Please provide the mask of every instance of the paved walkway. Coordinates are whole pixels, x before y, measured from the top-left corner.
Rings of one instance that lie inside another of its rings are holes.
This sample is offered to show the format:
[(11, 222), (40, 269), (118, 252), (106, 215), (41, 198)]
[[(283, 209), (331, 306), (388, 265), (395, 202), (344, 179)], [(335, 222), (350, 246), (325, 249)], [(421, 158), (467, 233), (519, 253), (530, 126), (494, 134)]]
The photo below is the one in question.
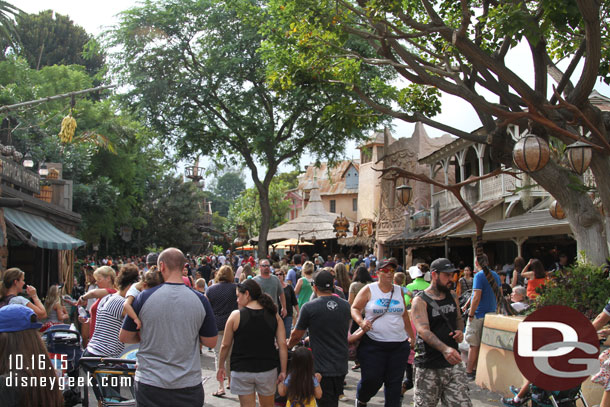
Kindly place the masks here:
[[(237, 396), (231, 394), (230, 390), (226, 390), (226, 396), (221, 398), (211, 396), (217, 389), (218, 382), (215, 380), (214, 354), (204, 349), (201, 359), (201, 363), (203, 375), (209, 378), (204, 385), (205, 391), (205, 406), (218, 407), (238, 406), (239, 404)], [(482, 389), (473, 383), (469, 384), (470, 394), (474, 407), (493, 406), (502, 406), (499, 402), (501, 395)], [(353, 406), (356, 390), (356, 385), (360, 377), (360, 372), (354, 372), (350, 369), (347, 378), (347, 385), (345, 389), (346, 398), (339, 403), (339, 407)], [(384, 407), (383, 388), (368, 404), (369, 407)], [(409, 390), (405, 395), (403, 402), (403, 406), (413, 406), (413, 390)], [(350, 362), (350, 367), (354, 365)]]

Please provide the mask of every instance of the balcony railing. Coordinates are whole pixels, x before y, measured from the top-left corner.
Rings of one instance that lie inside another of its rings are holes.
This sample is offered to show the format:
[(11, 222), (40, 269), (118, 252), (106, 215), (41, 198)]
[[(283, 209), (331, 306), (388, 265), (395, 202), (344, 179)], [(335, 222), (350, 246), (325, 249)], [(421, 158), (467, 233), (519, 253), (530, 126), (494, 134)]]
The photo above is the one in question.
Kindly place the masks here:
[[(468, 202), (472, 204), (478, 201), (496, 199), (509, 196), (514, 195), (517, 188), (522, 186), (523, 180), (523, 174), (518, 175), (519, 179), (507, 174), (501, 174), (496, 176), (479, 181), (476, 185), (464, 187), (462, 190), (462, 195)], [(461, 206), (458, 200), (454, 197), (452, 193), (443, 190), (434, 193), (432, 199), (433, 205), (439, 202), (441, 212), (456, 208)], [(537, 185), (530, 189), (531, 193), (539, 196), (549, 194), (541, 187)]]

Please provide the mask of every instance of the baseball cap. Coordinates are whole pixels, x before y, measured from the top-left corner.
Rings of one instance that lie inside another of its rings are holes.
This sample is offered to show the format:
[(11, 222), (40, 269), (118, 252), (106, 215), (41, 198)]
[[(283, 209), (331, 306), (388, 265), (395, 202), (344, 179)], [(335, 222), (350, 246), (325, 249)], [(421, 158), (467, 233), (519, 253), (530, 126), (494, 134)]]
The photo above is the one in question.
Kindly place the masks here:
[(332, 288), (334, 282), (334, 278), (330, 272), (325, 270), (322, 270), (315, 275), (314, 280), (314, 285), (320, 289), (325, 290)]
[(391, 267), (395, 269), (398, 267), (397, 262), (395, 258), (390, 258), (388, 259), (383, 261), (377, 266), (377, 270), (380, 270), (386, 268)]
[(421, 277), (424, 275), (421, 269), (417, 266), (410, 266), (408, 270), (410, 277), (413, 279)]
[(438, 273), (442, 272), (449, 273), (453, 273), (457, 271), (457, 270), (452, 263), (448, 259), (444, 258), (440, 258), (433, 261), (430, 266), (430, 271), (434, 271)]
[(157, 263), (158, 258), (158, 254), (156, 253), (149, 253), (146, 258), (146, 263), (156, 265)]
[(37, 319), (36, 315), (33, 310), (26, 306), (17, 304), (10, 304), (0, 308), (0, 332), (16, 332), (31, 329), (40, 329), (42, 325)]

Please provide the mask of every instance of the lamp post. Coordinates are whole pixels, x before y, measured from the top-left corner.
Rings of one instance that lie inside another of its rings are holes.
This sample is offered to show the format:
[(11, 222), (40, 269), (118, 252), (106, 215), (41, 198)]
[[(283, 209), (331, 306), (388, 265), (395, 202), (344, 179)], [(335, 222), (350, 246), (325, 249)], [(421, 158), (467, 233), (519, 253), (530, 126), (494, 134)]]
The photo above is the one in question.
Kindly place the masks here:
[(581, 141), (578, 141), (574, 143), (566, 146), (566, 154), (569, 164), (573, 171), (580, 175), (582, 175), (588, 168), (590, 164), (592, 157), (592, 148), (587, 144)]

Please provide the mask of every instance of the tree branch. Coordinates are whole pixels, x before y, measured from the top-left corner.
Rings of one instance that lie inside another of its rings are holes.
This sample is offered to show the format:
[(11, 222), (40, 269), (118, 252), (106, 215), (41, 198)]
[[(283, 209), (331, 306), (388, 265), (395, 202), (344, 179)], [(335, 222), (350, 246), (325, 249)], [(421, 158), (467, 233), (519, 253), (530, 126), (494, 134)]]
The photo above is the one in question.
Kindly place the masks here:
[(585, 26), (586, 44), (586, 57), (585, 62), (581, 76), (573, 92), (566, 98), (573, 104), (580, 107), (586, 103), (598, 77), (599, 67), (601, 59), (601, 33), (599, 17), (600, 9), (600, 2), (587, 0), (576, 0), (577, 5), (582, 17)]

